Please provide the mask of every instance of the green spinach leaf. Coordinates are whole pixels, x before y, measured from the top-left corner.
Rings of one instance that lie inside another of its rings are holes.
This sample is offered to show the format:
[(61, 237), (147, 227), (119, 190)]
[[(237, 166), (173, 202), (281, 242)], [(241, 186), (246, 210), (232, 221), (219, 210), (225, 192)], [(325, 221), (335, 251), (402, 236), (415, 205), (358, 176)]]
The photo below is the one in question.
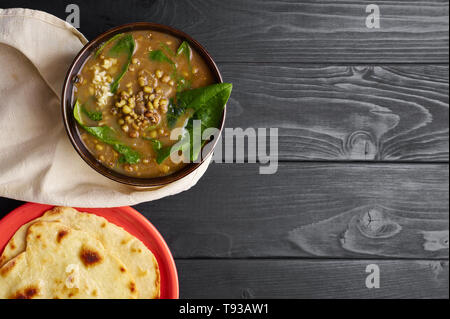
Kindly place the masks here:
[(80, 100), (76, 100), (73, 110), (73, 114), (76, 121), (79, 125), (83, 127), (84, 125), (82, 118), (81, 103), (78, 101)]
[(87, 117), (93, 121), (101, 121), (103, 117), (102, 114), (102, 112), (98, 111), (90, 111), (85, 108), (83, 104), (82, 109), (82, 111)]
[[(201, 149), (205, 142), (201, 142), (201, 145), (194, 145), (193, 140), (195, 138), (200, 141), (204, 130), (211, 127), (219, 127), (223, 110), (230, 96), (233, 84), (225, 83), (220, 84), (216, 84), (201, 88), (185, 91), (177, 94), (177, 103), (176, 108), (184, 110), (189, 108), (194, 110), (193, 116), (189, 120), (185, 128), (187, 133), (174, 146), (165, 147), (157, 152), (157, 163), (160, 164), (173, 153), (182, 150), (190, 149), (190, 157), (191, 161), (195, 161), (199, 156)], [(201, 120), (201, 128), (200, 132), (194, 132), (193, 125), (194, 120)], [(193, 135), (200, 133), (200, 136)]]
[(112, 146), (121, 156), (119, 159), (119, 162), (124, 163), (135, 164), (140, 161), (140, 154), (128, 146), (122, 143), (116, 139), (116, 132), (111, 128), (107, 126), (103, 126), (91, 127), (87, 126), (83, 123), (82, 116), (82, 108), (81, 103), (77, 100), (74, 106), (73, 114), (75, 119), (80, 126), (89, 133), (101, 141)]
[(116, 143), (115, 136), (115, 131), (111, 128), (107, 126), (101, 126), (95, 127), (83, 126), (84, 129), (89, 133), (103, 142), (104, 142), (111, 145)]
[(113, 94), (117, 91), (119, 84), (121, 80), (127, 71), (131, 63), (132, 58), (135, 48), (135, 42), (133, 36), (130, 34), (126, 34), (119, 38), (116, 42), (114, 46), (110, 49), (108, 54), (113, 57), (117, 57), (123, 54), (127, 54), (127, 61), (123, 66), (120, 72), (111, 84), (110, 90)]
[(153, 149), (156, 151), (160, 150), (162, 148), (162, 144), (160, 140), (153, 138), (143, 136), (142, 138), (144, 139), (152, 142)]
[(122, 163), (135, 164), (139, 162), (140, 160), (140, 153), (125, 145), (121, 143), (115, 143), (110, 145), (122, 156), (118, 160)]
[(156, 139), (155, 138), (152, 142), (154, 150), (160, 150), (162, 148), (162, 144), (161, 141), (160, 141)]
[(101, 53), (106, 46), (113, 41), (114, 41), (120, 37), (123, 36), (123, 33), (119, 33), (121, 34), (117, 34), (109, 39), (110, 40), (105, 41), (97, 50), (95, 54), (94, 58), (97, 58)]
[(167, 147), (165, 147), (157, 151), (156, 152), (157, 154), (156, 161), (159, 165), (173, 153), (178, 151), (180, 148), (178, 147), (177, 149), (177, 144), (173, 145), (175, 146)]
[(178, 120), (179, 117), (186, 111), (186, 107), (179, 107), (178, 105), (174, 104), (173, 99), (170, 99), (168, 110), (166, 114), (167, 123), (169, 127), (169, 128), (173, 128), (176, 124)]
[(170, 56), (174, 57), (176, 56), (175, 54), (168, 45), (162, 42), (160, 44), (164, 51), (170, 55)]
[(205, 87), (185, 91), (177, 94), (177, 103), (179, 107), (190, 108), (195, 111), (193, 118), (201, 120), (204, 127), (219, 127), (223, 109), (230, 96), (232, 88), (232, 84), (228, 83), (221, 83), (219, 84), (215, 84)]
[(189, 64), (190, 64), (192, 53), (191, 49), (188, 42), (187, 41), (183, 41), (179, 47), (178, 46), (177, 52), (177, 56), (181, 54), (183, 54), (185, 55), (187, 59)]
[(170, 58), (166, 56), (162, 50), (154, 50), (149, 53), (149, 58), (154, 61), (162, 62), (166, 62), (172, 65), (173, 66), (175, 66), (175, 64)]
[(108, 55), (114, 57), (118, 57), (124, 53), (129, 57), (131, 57), (134, 52), (135, 46), (135, 42), (133, 37), (130, 33), (125, 35), (121, 36), (116, 42), (113, 47), (109, 50)]

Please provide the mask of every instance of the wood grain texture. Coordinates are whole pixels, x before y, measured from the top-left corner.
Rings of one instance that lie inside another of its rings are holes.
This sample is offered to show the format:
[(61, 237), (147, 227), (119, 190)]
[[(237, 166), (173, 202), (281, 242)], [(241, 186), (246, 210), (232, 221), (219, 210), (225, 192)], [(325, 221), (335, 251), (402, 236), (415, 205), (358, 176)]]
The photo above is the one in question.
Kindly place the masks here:
[(449, 207), (448, 165), (346, 164), (329, 164), (281, 163), (276, 175), (259, 175), (257, 164), (212, 164), (205, 175), (194, 188), (186, 192), (154, 202), (137, 205), (136, 209), (147, 217), (160, 231), (167, 241), (175, 257), (181, 258), (212, 257), (230, 258), (261, 257), (281, 257), (382, 258), (448, 258), (449, 248)]
[[(449, 7), (447, 0), (377, 1), (381, 14), (381, 29), (367, 29), (365, 22), (367, 15), (366, 6), (374, 2), (367, 0), (314, 1), (234, 0), (193, 0), (189, 1), (163, 0), (94, 1), (78, 0), (81, 11), (81, 30), (89, 39), (106, 30), (121, 24), (138, 21), (146, 21), (167, 24), (187, 32), (204, 44), (218, 62), (328, 62), (387, 63), (391, 62), (448, 63), (449, 27), (448, 17)], [(27, 0), (2, 0), (1, 7), (29, 7), (47, 11), (66, 19), (65, 6), (73, 2), (51, 0), (44, 3)]]
[[(225, 64), (221, 66), (225, 81), (233, 82), (234, 87), (230, 102), (227, 107), (227, 118), (226, 127), (257, 128), (279, 127), (279, 160), (327, 160), (400, 161), (448, 161), (449, 145), (449, 103), (448, 66), (431, 66), (425, 65), (403, 66), (338, 66), (235, 64)], [(233, 153), (225, 158), (232, 161)]]
[[(307, 260), (176, 260), (180, 279), (180, 293), (182, 298), (304, 298), (449, 298), (449, 268), (448, 261), (392, 261), (372, 260), (368, 261), (334, 260), (311, 261)], [(375, 264), (379, 266), (380, 272), (380, 289), (366, 289), (365, 280), (368, 275), (365, 271), (368, 264)]]

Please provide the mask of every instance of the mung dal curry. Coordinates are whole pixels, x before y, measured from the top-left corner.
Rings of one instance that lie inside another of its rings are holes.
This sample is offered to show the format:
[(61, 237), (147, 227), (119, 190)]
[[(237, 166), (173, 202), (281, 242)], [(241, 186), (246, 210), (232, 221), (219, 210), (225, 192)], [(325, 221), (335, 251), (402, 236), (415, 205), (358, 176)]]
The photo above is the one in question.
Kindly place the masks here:
[[(201, 131), (211, 127), (219, 129), (223, 114), (223, 110), (231, 92), (231, 83), (215, 83), (215, 78), (202, 57), (188, 43), (168, 34), (154, 31), (133, 31), (115, 35), (99, 47), (87, 60), (74, 81), (74, 116), (79, 126), (82, 141), (95, 158), (104, 165), (122, 174), (134, 177), (151, 178), (169, 175), (179, 170), (188, 162), (197, 160), (200, 150), (192, 141), (194, 120), (201, 120)], [(171, 159), (171, 154), (176, 153), (180, 155), (186, 154), (187, 160), (176, 163)], [(178, 139), (171, 137), (171, 132), (175, 129), (181, 130)]]

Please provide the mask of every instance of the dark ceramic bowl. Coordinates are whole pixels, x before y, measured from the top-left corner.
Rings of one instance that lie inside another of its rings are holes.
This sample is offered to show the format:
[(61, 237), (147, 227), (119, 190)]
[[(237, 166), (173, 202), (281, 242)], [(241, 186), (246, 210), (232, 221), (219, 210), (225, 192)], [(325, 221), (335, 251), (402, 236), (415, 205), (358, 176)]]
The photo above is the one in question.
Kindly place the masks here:
[[(203, 157), (199, 163), (190, 163), (178, 171), (166, 176), (153, 178), (145, 178), (131, 177), (114, 171), (100, 163), (89, 151), (84, 144), (81, 139), (73, 113), (74, 98), (73, 93), (73, 81), (75, 77), (80, 71), (88, 57), (103, 43), (115, 35), (121, 33), (140, 30), (150, 30), (170, 34), (182, 40), (187, 40), (209, 67), (217, 83), (223, 83), (222, 78), (217, 66), (205, 48), (194, 39), (185, 33), (168, 26), (152, 23), (139, 22), (120, 26), (112, 29), (98, 36), (87, 44), (83, 48), (75, 58), (67, 73), (64, 83), (62, 95), (62, 111), (65, 127), (70, 140), (72, 144), (80, 156), (94, 169), (101, 174), (117, 182), (137, 187), (153, 187), (162, 186), (176, 181), (186, 176), (199, 168), (203, 161), (209, 157), (217, 143), (217, 139), (208, 143), (215, 143), (212, 145), (207, 145), (210, 149), (209, 153)], [(224, 110), (220, 130), (222, 132), (225, 120), (225, 108)]]

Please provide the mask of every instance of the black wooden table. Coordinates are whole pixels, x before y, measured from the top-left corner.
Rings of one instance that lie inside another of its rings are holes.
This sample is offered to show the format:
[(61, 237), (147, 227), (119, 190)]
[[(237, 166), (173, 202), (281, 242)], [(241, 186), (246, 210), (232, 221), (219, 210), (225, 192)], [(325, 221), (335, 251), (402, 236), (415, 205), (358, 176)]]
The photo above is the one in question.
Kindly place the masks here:
[[(255, 0), (199, 1), (45, 1), (0, 0), (0, 7), (26, 7), (43, 10), (65, 19), (67, 4), (76, 3), (81, 9), (80, 31), (90, 38), (114, 26), (135, 21), (147, 21), (167, 24), (185, 31), (205, 45), (217, 62), (226, 81), (235, 85), (228, 109), (226, 127), (279, 127), (279, 171), (273, 175), (258, 175), (259, 164), (212, 164), (197, 186), (185, 193), (136, 206), (162, 233), (172, 250), (179, 270), (181, 297), (266, 298), (412, 298), (449, 298), (449, 123), (449, 29), (447, 0), (377, 1), (381, 16), (379, 29), (366, 28), (366, 6), (375, 1), (259, 1)], [(367, 289), (366, 284), (366, 266), (376, 264), (380, 271), (380, 288)], [(17, 201), (0, 198), (0, 217), (21, 204)]]

